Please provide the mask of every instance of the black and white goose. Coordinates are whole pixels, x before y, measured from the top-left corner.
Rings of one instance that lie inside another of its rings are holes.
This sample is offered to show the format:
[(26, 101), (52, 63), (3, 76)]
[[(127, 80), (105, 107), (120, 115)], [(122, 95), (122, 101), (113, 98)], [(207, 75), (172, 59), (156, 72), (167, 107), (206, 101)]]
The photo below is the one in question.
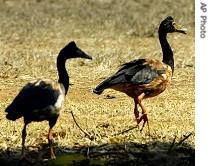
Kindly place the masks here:
[(22, 117), (24, 118), (24, 126), (22, 132), (22, 148), (21, 159), (25, 157), (25, 140), (27, 135), (26, 130), (27, 125), (33, 121), (39, 122), (45, 120), (49, 121), (48, 143), (49, 143), (51, 158), (55, 159), (56, 157), (54, 153), (52, 142), (53, 138), (52, 133), (52, 129), (56, 123), (58, 118), (67, 93), (69, 88), (69, 76), (65, 67), (66, 61), (71, 58), (81, 58), (92, 59), (92, 57), (88, 55), (79, 48), (77, 46), (73, 40), (65, 46), (60, 52), (57, 58), (57, 62), (58, 78), (59, 76), (58, 82), (48, 79), (39, 79), (28, 83), (23, 87), (19, 93), (12, 102), (6, 109), (5, 112), (7, 112), (6, 118), (14, 121)]

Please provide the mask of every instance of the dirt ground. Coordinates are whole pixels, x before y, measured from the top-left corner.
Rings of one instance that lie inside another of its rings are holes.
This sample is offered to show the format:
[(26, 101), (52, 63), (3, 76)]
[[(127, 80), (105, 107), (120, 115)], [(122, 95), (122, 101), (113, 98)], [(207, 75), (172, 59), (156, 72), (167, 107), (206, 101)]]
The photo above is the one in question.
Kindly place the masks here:
[[(34, 0), (28, 1), (0, 0), (0, 92), (0, 163), (4, 165), (103, 165), (114, 165), (177, 166), (195, 166), (195, 117), (194, 80), (195, 76), (194, 33), (194, 1), (151, 0), (147, 1), (139, 0), (60, 0), (54, 1)], [(122, 93), (109, 89), (99, 96), (92, 93), (93, 88), (99, 83), (118, 69), (121, 64), (139, 58), (149, 58), (162, 59), (162, 54), (157, 35), (157, 31), (160, 21), (169, 15), (173, 15), (175, 21), (188, 29), (187, 35), (179, 34), (168, 34), (168, 40), (174, 53), (175, 63), (175, 70), (171, 84), (166, 91), (154, 98), (143, 100), (147, 108), (150, 125), (150, 135), (146, 126), (140, 134), (139, 128), (137, 128), (133, 113), (134, 104), (132, 99)], [(19, 161), (21, 150), (21, 135), (23, 124), (23, 119), (19, 119), (13, 122), (6, 119), (4, 110), (12, 101), (19, 91), (28, 81), (38, 78), (49, 78), (57, 81), (56, 59), (58, 52), (69, 42), (74, 40), (80, 48), (93, 57), (93, 60), (73, 59), (67, 62), (66, 67), (69, 73), (71, 85), (61, 114), (53, 130), (54, 134), (54, 143), (57, 159), (49, 160), (47, 141), (47, 134), (49, 127), (47, 122), (30, 123), (27, 129), (26, 148), (27, 156), (32, 162)], [(71, 111), (80, 127), (89, 134), (86, 135), (79, 129), (74, 120)]]

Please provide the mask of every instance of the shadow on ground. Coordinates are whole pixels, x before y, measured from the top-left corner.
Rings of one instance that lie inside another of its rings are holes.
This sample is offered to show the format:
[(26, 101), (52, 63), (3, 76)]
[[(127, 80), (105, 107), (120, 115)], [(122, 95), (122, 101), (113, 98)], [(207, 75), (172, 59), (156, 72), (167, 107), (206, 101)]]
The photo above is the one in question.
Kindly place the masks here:
[(13, 166), (16, 165), (22, 166), (31, 165), (42, 166), (40, 165), (55, 166), (117, 166), (125, 165), (130, 166), (135, 166), (139, 165), (144, 166), (195, 166), (195, 149), (189, 145), (184, 143), (180, 145), (175, 143), (151, 142), (148, 144), (141, 144), (132, 142), (126, 143), (127, 142), (119, 144), (106, 144), (98, 146), (70, 148), (64, 147), (55, 147), (57, 159), (55, 160), (46, 160), (46, 158), (49, 158), (49, 154), (47, 154), (46, 146), (45, 144), (43, 150), (37, 150), (27, 151), (27, 157), (32, 161), (29, 164), (28, 161), (19, 161), (19, 155), (15, 155), (15, 150), (0, 151), (0, 161), (1, 165)]

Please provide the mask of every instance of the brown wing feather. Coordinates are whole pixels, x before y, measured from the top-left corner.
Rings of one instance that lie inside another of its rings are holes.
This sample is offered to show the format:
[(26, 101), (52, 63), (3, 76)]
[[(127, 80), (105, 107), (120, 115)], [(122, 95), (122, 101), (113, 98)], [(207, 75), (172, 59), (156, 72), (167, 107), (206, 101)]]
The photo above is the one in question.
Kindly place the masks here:
[(145, 93), (145, 98), (152, 97), (153, 97), (163, 92), (170, 83), (171, 81), (172, 76), (172, 72), (171, 67), (157, 60), (153, 60), (146, 59), (145, 65), (148, 65), (152, 70), (161, 71), (153, 80), (147, 83), (139, 84), (127, 83), (117, 84), (112, 86), (111, 88), (116, 90), (119, 91), (126, 93), (128, 96), (133, 97), (139, 96), (140, 94)]

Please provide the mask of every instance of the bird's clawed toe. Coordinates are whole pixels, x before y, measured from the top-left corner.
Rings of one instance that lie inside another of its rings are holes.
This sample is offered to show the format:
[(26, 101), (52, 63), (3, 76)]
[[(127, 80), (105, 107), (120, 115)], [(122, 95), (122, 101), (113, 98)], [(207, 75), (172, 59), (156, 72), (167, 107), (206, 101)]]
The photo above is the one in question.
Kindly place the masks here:
[(54, 153), (51, 153), (51, 159), (54, 160), (56, 159), (56, 157)]
[(140, 132), (142, 131), (146, 123), (147, 123), (149, 129), (149, 123), (148, 118), (146, 113), (145, 113), (141, 115), (142, 116), (136, 119), (137, 123), (138, 126), (139, 124), (143, 119), (142, 129), (141, 127)]

